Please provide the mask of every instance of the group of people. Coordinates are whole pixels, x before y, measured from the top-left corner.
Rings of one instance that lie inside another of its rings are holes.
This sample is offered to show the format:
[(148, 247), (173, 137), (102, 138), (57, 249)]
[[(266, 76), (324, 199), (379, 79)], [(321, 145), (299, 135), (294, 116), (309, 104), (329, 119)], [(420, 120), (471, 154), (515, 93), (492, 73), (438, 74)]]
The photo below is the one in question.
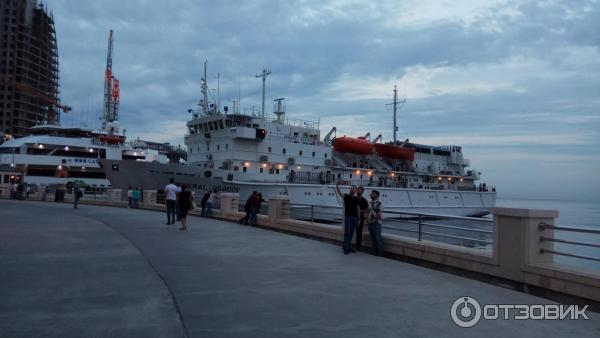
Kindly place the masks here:
[(257, 215), (260, 209), (262, 204), (265, 200), (262, 198), (262, 194), (256, 191), (253, 191), (246, 201), (244, 206), (244, 210), (246, 215), (241, 219), (239, 221), (240, 224), (255, 226), (257, 225)]
[[(370, 194), (370, 202), (363, 196), (365, 188), (352, 186), (349, 193), (342, 193), (338, 182), (336, 182), (336, 193), (343, 199), (344, 207), (344, 234), (343, 249), (344, 255), (361, 250), (363, 228), (366, 223), (367, 225), (370, 237), (372, 240), (372, 246), (374, 254), (378, 256), (382, 256), (382, 246), (381, 223), (383, 207), (379, 197), (380, 195), (378, 190), (372, 190)], [(356, 251), (352, 246), (352, 239), (356, 231)]]
[(139, 187), (135, 187), (129, 186), (127, 194), (128, 198), (128, 207), (131, 208), (139, 208), (139, 202), (141, 199), (142, 195), (142, 191)]
[[(186, 185), (176, 185), (172, 177), (169, 184), (165, 188), (165, 202), (167, 210), (167, 225), (171, 225), (175, 223), (176, 220), (181, 222), (180, 230), (187, 230), (187, 216), (190, 210), (195, 209), (194, 194)], [(203, 196), (200, 203), (201, 207), (201, 217), (208, 217), (211, 209), (215, 206), (215, 201), (218, 197), (214, 191), (208, 190)]]
[(10, 198), (12, 199), (16, 199), (20, 200), (24, 198), (23, 196), (25, 192), (26, 198), (28, 194), (26, 190), (30, 189), (28, 184), (22, 183), (15, 183), (17, 182), (10, 184)]

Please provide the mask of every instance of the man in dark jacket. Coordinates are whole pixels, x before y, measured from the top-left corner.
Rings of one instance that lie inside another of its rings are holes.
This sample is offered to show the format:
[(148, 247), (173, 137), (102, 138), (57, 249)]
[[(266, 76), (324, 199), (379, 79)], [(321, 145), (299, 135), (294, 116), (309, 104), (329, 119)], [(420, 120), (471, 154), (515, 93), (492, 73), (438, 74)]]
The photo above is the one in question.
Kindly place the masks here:
[(244, 210), (246, 214), (243, 218), (239, 220), (239, 223), (242, 224), (248, 225), (249, 219), (253, 208), (256, 204), (257, 198), (257, 191), (253, 191), (251, 195), (248, 198), (244, 206)]
[(358, 201), (359, 210), (359, 214), (358, 221), (356, 229), (356, 250), (360, 252), (362, 241), (363, 228), (366, 223), (366, 219), (368, 214), (369, 207), (369, 203), (364, 196), (364, 189), (361, 185), (360, 187), (358, 187), (356, 192)]

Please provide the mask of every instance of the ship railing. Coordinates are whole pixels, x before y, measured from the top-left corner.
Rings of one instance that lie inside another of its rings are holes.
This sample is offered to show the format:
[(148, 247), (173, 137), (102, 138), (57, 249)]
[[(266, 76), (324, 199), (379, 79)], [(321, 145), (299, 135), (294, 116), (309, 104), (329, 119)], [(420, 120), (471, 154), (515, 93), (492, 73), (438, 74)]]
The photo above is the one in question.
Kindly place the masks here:
[[(491, 250), (493, 246), (494, 220), (490, 218), (469, 217), (417, 212), (391, 211), (383, 211), (382, 229), (384, 233), (413, 238), (419, 241), (425, 240), (484, 250)], [(324, 207), (319, 205), (292, 203), (285, 216), (291, 219), (303, 220), (313, 223), (320, 223), (343, 226), (343, 209), (339, 207)], [(363, 230), (366, 231), (366, 223)]]
[[(573, 226), (560, 226), (548, 224), (541, 222), (538, 227), (540, 233), (539, 242), (547, 242), (556, 243), (559, 245), (553, 245), (548, 248), (539, 248), (542, 255), (547, 254), (555, 256), (560, 256), (581, 261), (596, 262), (600, 262), (600, 243), (600, 229), (596, 229), (587, 227)], [(558, 232), (562, 234), (560, 239), (552, 232)], [(581, 240), (582, 236), (586, 240)], [(594, 254), (587, 254), (588, 252)]]

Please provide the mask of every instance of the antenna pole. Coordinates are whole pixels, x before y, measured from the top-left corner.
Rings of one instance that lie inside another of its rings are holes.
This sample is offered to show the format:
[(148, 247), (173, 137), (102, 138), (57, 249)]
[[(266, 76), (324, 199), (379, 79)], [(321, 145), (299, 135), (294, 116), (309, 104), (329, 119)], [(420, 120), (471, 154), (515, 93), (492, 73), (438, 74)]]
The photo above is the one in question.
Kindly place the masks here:
[(208, 113), (208, 102), (207, 83), (207, 60), (205, 60), (204, 65), (204, 76), (202, 80), (202, 85), (203, 103), (202, 107), (204, 115)]
[(397, 140), (397, 129), (398, 131), (397, 122), (397, 103), (398, 105), (397, 98), (397, 87), (395, 84), (394, 89), (393, 108), (393, 139), (394, 145), (396, 144)]
[(271, 74), (271, 71), (269, 70), (263, 69), (262, 73), (255, 76), (258, 78), (262, 77), (262, 107), (261, 114), (263, 118), (265, 115), (265, 84), (267, 76)]

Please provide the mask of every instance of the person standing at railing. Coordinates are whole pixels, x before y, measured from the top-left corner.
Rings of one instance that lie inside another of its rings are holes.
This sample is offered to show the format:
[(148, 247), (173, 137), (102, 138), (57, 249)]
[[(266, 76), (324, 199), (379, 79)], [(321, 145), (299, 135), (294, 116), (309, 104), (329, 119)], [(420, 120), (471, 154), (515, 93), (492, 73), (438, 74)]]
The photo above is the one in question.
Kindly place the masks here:
[(253, 205), (251, 206), (249, 224), (250, 222), (250, 226), (256, 226), (257, 224), (257, 215), (261, 208), (262, 202), (266, 201), (262, 199), (262, 195), (261, 193), (257, 193)]
[(253, 191), (251, 195), (248, 198), (244, 206), (244, 210), (246, 214), (243, 218), (239, 220), (240, 225), (241, 224), (248, 225), (251, 212), (252, 205), (255, 204), (256, 197), (257, 195), (257, 191)]
[(359, 211), (359, 217), (356, 229), (356, 250), (360, 252), (362, 242), (362, 238), (363, 230), (368, 214), (369, 207), (369, 203), (363, 195), (364, 193), (364, 189), (361, 185), (360, 187), (358, 187), (356, 192), (358, 201)]
[(381, 233), (382, 229), (381, 222), (383, 207), (381, 202), (379, 199), (379, 193), (377, 190), (373, 190), (370, 195), (371, 199), (369, 203), (368, 214), (367, 218), (368, 224), (368, 228), (369, 232), (372, 242), (373, 251), (376, 256), (382, 256), (382, 237)]
[(75, 209), (79, 208), (78, 207), (79, 200), (82, 196), (83, 195), (81, 189), (80, 191), (79, 183), (75, 182), (73, 186), (72, 193), (73, 191), (73, 204)]
[(167, 225), (175, 224), (176, 214), (176, 209), (177, 193), (181, 192), (181, 188), (174, 184), (174, 178), (171, 178), (169, 184), (165, 188), (165, 200), (167, 211)]
[(132, 191), (131, 200), (131, 207), (136, 209), (139, 208), (139, 202), (141, 198), (141, 191), (139, 187), (135, 187)]
[(133, 191), (132, 186), (129, 186), (127, 193), (128, 201), (128, 207), (131, 208), (133, 207)]
[(210, 191), (207, 191), (203, 196), (200, 203), (201, 209), (201, 217), (205, 217), (204, 214), (205, 216), (207, 205), (207, 203), (210, 197), (211, 193)]
[(359, 213), (358, 200), (356, 196), (356, 188), (352, 185), (348, 194), (342, 194), (342, 193), (339, 187), (339, 182), (336, 181), (336, 191), (339, 196), (343, 199), (344, 203), (344, 235), (343, 250), (344, 254), (348, 254), (356, 251), (352, 249), (352, 239), (357, 223)]

